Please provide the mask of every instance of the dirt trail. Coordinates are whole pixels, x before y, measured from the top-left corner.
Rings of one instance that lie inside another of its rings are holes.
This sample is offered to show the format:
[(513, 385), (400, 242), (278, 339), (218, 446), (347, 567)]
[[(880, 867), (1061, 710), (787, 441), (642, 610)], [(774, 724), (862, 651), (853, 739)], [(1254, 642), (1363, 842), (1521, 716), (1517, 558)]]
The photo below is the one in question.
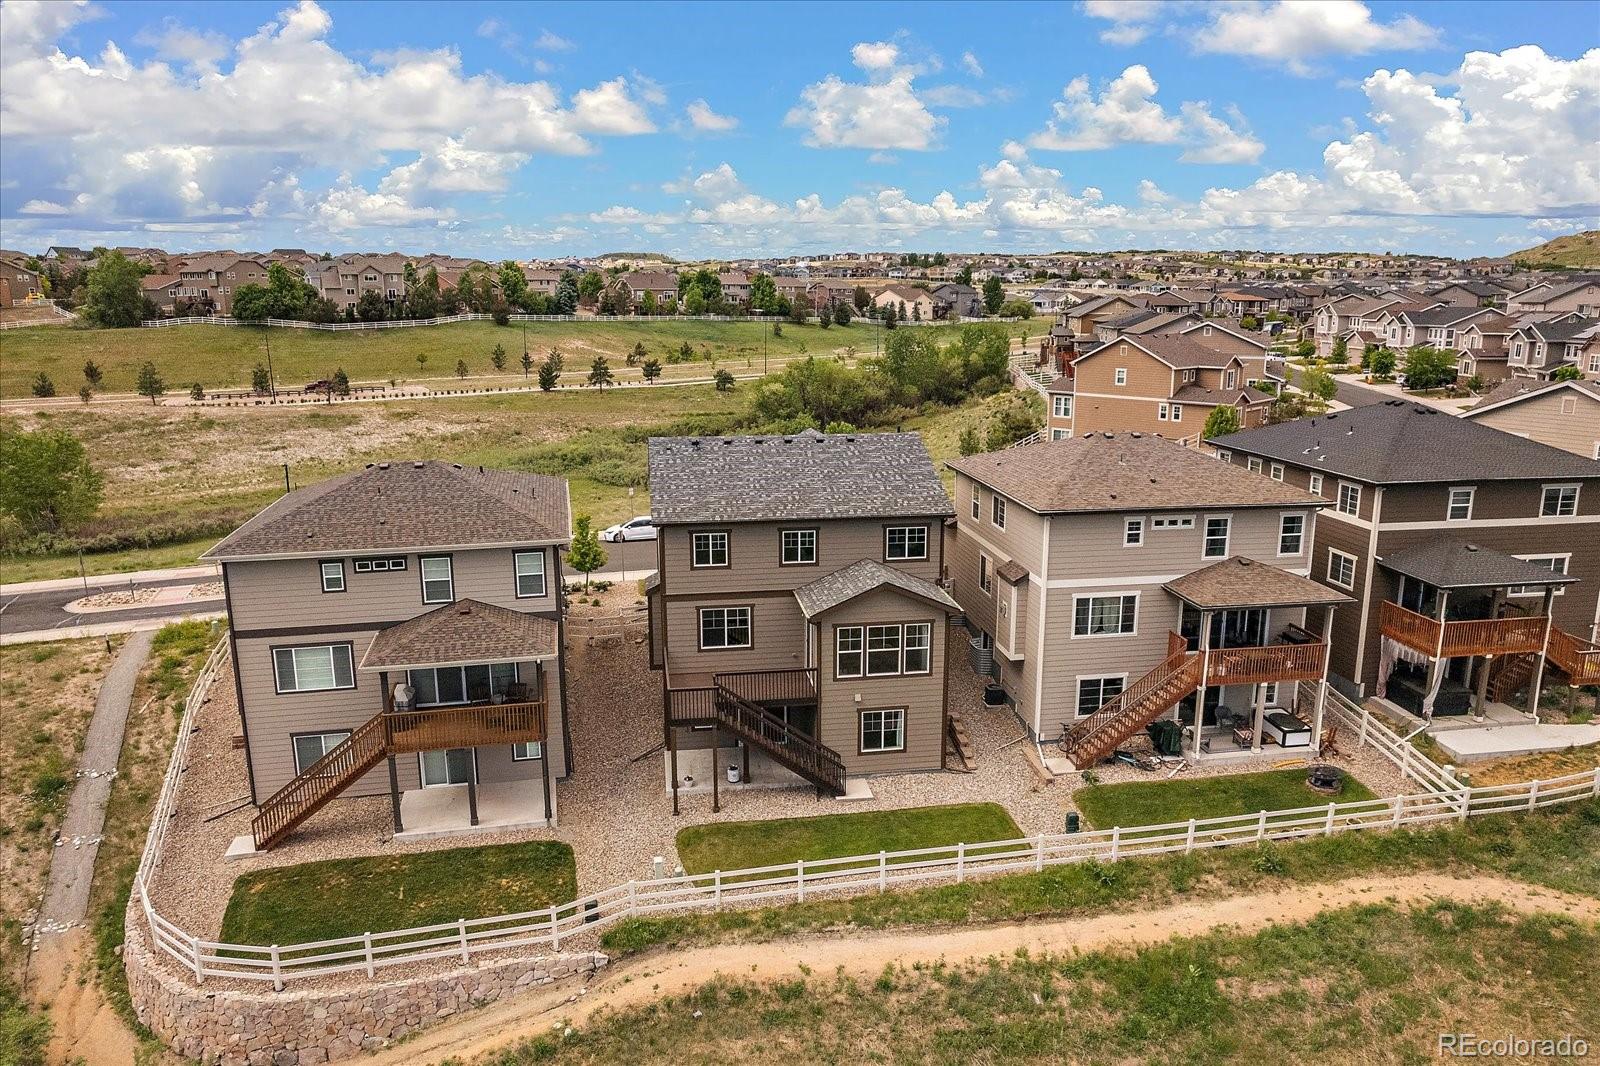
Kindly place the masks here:
[(87, 1063), (97, 1066), (134, 1066), (138, 1052), (137, 1039), (101, 994), (94, 970), (93, 947), (86, 929), (77, 927), (43, 941), (30, 959), (31, 993), (37, 1001), (49, 1005), (53, 1029), (47, 1051), (48, 1062), (60, 1064)]
[(1093, 950), (1113, 946), (1137, 947), (1230, 926), (1250, 933), (1274, 926), (1303, 923), (1326, 911), (1383, 901), (1405, 906), (1439, 898), (1473, 904), (1500, 903), (1524, 914), (1561, 914), (1588, 923), (1600, 923), (1600, 901), (1496, 877), (1456, 878), (1432, 874), (1357, 879), (1080, 919), (917, 932), (902, 932), (791, 939), (780, 943), (740, 943), (654, 954), (610, 968), (573, 1001), (580, 987), (571, 983), (489, 1007), (424, 1032), (363, 1062), (372, 1066), (433, 1063), (449, 1058), (469, 1060), (560, 1025), (581, 1025), (602, 1009), (622, 1010), (688, 991), (719, 975), (770, 980), (797, 976), (803, 966), (816, 974), (877, 975), (885, 966), (1006, 956), (1021, 948), (1036, 953)]

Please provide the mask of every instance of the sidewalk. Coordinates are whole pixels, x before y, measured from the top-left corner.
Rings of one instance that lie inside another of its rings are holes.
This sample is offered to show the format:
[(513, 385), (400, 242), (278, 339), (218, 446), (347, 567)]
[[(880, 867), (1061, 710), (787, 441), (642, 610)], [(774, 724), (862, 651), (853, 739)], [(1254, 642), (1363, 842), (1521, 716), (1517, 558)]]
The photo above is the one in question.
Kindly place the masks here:
[[(126, 586), (130, 584), (144, 584), (157, 581), (181, 579), (220, 579), (220, 569), (215, 563), (160, 570), (150, 570), (111, 574), (90, 575), (86, 578), (92, 592), (98, 587)], [(0, 598), (38, 592), (58, 591), (82, 588), (85, 578), (73, 577), (0, 584)]]
[(50, 642), (127, 633), (140, 633), (158, 630), (170, 624), (194, 620), (226, 619), (226, 611), (215, 610), (152, 618), (145, 618), (118, 622), (114, 621), (48, 629), (31, 630), (15, 633), (0, 633), (0, 646)]

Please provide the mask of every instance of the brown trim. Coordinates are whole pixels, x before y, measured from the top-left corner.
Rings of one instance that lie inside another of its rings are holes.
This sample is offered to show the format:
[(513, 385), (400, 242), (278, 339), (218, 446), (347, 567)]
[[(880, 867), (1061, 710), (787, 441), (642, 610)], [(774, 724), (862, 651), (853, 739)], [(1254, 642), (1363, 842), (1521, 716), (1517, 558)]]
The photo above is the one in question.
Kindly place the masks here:
[[(525, 554), (534, 554), (545, 555), (545, 549), (541, 547), (511, 548), (512, 561), (513, 595), (515, 599), (542, 599), (550, 595), (550, 575), (547, 557), (540, 576), (544, 584), (544, 591), (537, 595), (523, 595), (518, 588), (518, 576), (516, 568), (517, 556)], [(453, 589), (453, 564), (452, 566), (452, 591)]]
[[(342, 594), (348, 591), (348, 578), (344, 558), (335, 559), (318, 559), (317, 564), (320, 591), (324, 594)], [(339, 565), (341, 588), (331, 590), (326, 587), (326, 578), (322, 568), (328, 565)]]
[[(932, 540), (931, 523), (927, 521), (916, 522), (897, 521), (881, 523), (881, 535), (882, 561), (886, 564), (930, 561), (932, 557)], [(924, 553), (920, 556), (910, 556), (892, 559), (889, 554), (889, 529), (921, 528), (924, 533)]]
[[(714, 604), (696, 608), (697, 632), (697, 650), (701, 652), (742, 651), (752, 650), (756, 645), (754, 638), (754, 606), (749, 604), (735, 604)], [(703, 626), (702, 613), (707, 610), (729, 610), (732, 609), (743, 609), (749, 611), (749, 642), (745, 645), (707, 647), (703, 645)]]
[(295, 739), (304, 736), (326, 736), (341, 733), (347, 738), (353, 733), (353, 728), (329, 728), (331, 729), (297, 731), (289, 733), (289, 738), (291, 745), (291, 760), (295, 767), (295, 776), (303, 772), (303, 768), (299, 764), (297, 753), (294, 746)]
[[(732, 563), (732, 529), (727, 527), (705, 528), (691, 528), (686, 530), (688, 538), (689, 562), (691, 570), (716, 570), (731, 569)], [(698, 564), (695, 560), (695, 546), (694, 539), (697, 535), (720, 533), (726, 538), (725, 555), (727, 560), (721, 564)]]
[[(885, 755), (904, 754), (907, 749), (906, 745), (908, 726), (908, 707), (903, 706), (861, 707), (857, 709), (857, 727), (856, 731), (857, 747), (856, 753), (859, 758), (876, 755)], [(901, 712), (900, 737), (900, 745), (895, 748), (864, 750), (862, 745), (863, 719), (867, 712), (897, 711)]]
[[(358, 691), (359, 687), (357, 665), (353, 652), (353, 642), (345, 641), (332, 641), (325, 643), (317, 643), (268, 645), (269, 663), (272, 672), (275, 695), (296, 695), (326, 692)], [(279, 687), (279, 681), (276, 669), (276, 651), (303, 648), (340, 647), (347, 647), (350, 651), (350, 659), (352, 683), (349, 687), (336, 685), (328, 688), (283, 690)]]
[[(820, 553), (820, 527), (814, 526), (780, 526), (778, 530), (779, 548), (779, 567), (810, 567), (819, 565)], [(784, 560), (784, 535), (791, 532), (810, 532), (813, 536), (813, 559), (808, 562), (788, 562)]]
[[(568, 704), (568, 693), (566, 659), (566, 596), (560, 547), (558, 545), (553, 554), (557, 621), (560, 652), (556, 659), (562, 721), (563, 759), (563, 777), (570, 777), (574, 769), (574, 765)], [(551, 810), (549, 791), (549, 777), (547, 769), (544, 782), (546, 806), (547, 813)], [(541, 662), (538, 669), (544, 669)]]
[[(933, 676), (934, 643), (933, 638), (936, 621), (923, 618), (869, 622), (845, 622), (832, 624), (833, 646), (830, 653), (833, 660), (830, 670), (833, 681), (866, 681), (902, 678), (919, 678)], [(898, 626), (901, 632), (899, 650), (899, 662), (902, 668), (893, 673), (867, 673), (868, 646), (866, 630), (871, 627)], [(838, 675), (837, 670), (837, 632), (843, 628), (862, 628), (862, 673), (855, 675)], [(908, 671), (903, 669), (906, 649), (905, 638), (905, 626), (928, 625), (930, 639), (927, 648), (929, 666), (926, 670)]]
[(237, 706), (243, 736), (251, 803), (257, 803), (257, 793), (253, 769), (249, 727), (242, 685), (242, 674), (238, 651), (238, 634), (233, 625), (233, 611), (231, 601), (231, 589), (228, 577), (228, 564), (224, 561), (220, 566), (224, 586), (225, 606), (229, 621), (229, 638)]
[[(425, 607), (432, 607), (445, 606), (456, 601), (454, 578), (453, 553), (432, 553), (425, 555), (418, 554), (419, 595), (422, 603)], [(450, 567), (450, 599), (443, 601), (430, 601), (426, 599), (426, 582), (424, 562), (429, 559), (443, 558), (449, 561)]]
[[(777, 598), (785, 598), (794, 599), (794, 589), (767, 589), (767, 590), (728, 592), (713, 592), (711, 596), (736, 595), (742, 598), (758, 599)], [(704, 601), (709, 595), (705, 592), (681, 592), (670, 595), (662, 591), (663, 599), (668, 599), (676, 601), (689, 600)], [(718, 567), (709, 569), (721, 570), (725, 568)]]

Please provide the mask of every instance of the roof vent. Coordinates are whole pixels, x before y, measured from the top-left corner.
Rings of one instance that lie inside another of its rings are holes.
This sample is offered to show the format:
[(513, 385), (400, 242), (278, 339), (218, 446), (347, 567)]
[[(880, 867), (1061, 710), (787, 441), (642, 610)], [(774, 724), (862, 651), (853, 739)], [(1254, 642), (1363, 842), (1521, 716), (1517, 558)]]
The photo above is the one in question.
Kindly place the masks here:
[(1479, 547), (1474, 544), (1467, 544), (1465, 549), (1469, 552), (1475, 552), (1479, 551)]
[(472, 614), (470, 604), (462, 602), (458, 604), (457, 612), (459, 615), (466, 616)]
[(380, 462), (377, 467), (381, 470), (388, 470), (390, 467), (390, 463), (386, 462)]
[[(422, 461), (415, 461), (411, 464), (413, 469), (422, 469), (424, 465)], [(461, 469), (458, 465), (455, 469)]]

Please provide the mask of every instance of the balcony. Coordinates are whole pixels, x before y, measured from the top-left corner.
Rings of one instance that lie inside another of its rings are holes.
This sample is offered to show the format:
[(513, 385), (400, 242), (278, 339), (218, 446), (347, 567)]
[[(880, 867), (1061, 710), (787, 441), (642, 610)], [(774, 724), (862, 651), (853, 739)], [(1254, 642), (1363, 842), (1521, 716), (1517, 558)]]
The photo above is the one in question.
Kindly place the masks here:
[(1329, 646), (1323, 641), (1307, 643), (1285, 643), (1254, 647), (1236, 647), (1211, 650), (1208, 656), (1205, 681), (1207, 685), (1252, 684), (1309, 680), (1317, 680), (1323, 678)]
[(719, 688), (737, 697), (759, 705), (813, 703), (817, 698), (817, 671), (812, 668), (717, 673), (701, 672), (668, 674), (667, 713), (669, 720), (678, 725), (711, 725), (717, 718), (717, 696)]
[(1548, 618), (1542, 615), (1473, 620), (1441, 621), (1416, 613), (1391, 602), (1384, 602), (1380, 607), (1379, 622), (1380, 633), (1426, 656), (1444, 658), (1490, 655), (1524, 654), (1543, 651)]
[(410, 753), (490, 745), (544, 742), (547, 734), (547, 704), (542, 700), (427, 708), (405, 711), (390, 710), (384, 717), (393, 754)]

